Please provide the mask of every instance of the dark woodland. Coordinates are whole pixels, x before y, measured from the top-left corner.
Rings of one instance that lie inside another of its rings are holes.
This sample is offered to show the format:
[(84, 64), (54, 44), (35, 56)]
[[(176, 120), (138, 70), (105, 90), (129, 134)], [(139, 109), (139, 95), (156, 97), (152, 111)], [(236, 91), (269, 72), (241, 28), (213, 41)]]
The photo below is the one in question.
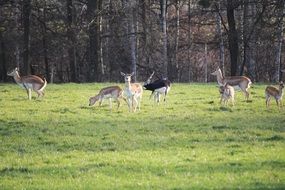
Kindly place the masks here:
[(219, 66), (226, 76), (246, 75), (254, 82), (276, 82), (282, 80), (282, 71), (285, 67), (284, 28), (285, 0), (123, 0), (0, 0), (0, 82), (6, 82), (13, 81), (12, 77), (8, 77), (6, 73), (15, 67), (19, 67), (22, 75), (35, 74), (46, 78), (49, 83), (76, 82), (123, 82), (120, 71), (128, 73), (135, 72), (135, 81), (145, 81), (154, 70), (156, 78), (167, 77), (173, 82), (206, 82), (215, 81), (215, 77), (209, 74)]

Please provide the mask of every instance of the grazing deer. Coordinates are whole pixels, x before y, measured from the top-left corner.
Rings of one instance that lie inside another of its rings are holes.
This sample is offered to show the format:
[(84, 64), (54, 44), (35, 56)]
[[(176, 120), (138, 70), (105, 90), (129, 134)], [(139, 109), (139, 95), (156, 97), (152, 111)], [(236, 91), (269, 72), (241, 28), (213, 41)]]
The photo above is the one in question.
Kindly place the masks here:
[(154, 71), (144, 84), (143, 87), (144, 85), (145, 90), (149, 90), (152, 91), (150, 98), (154, 97), (154, 99), (158, 104), (160, 101), (160, 94), (163, 94), (164, 96), (164, 101), (166, 101), (166, 96), (168, 93), (170, 89), (170, 86), (171, 82), (167, 79), (159, 79), (151, 83), (151, 80), (154, 74)]
[(228, 100), (231, 100), (233, 107), (234, 105), (234, 94), (235, 96), (234, 88), (228, 84), (227, 83), (224, 85), (219, 87), (219, 91), (221, 95), (220, 102), (220, 104), (226, 105), (228, 104)]
[(31, 92), (32, 92), (33, 89), (38, 95), (38, 98), (44, 96), (44, 90), (47, 84), (47, 82), (45, 78), (43, 79), (35, 75), (20, 76), (19, 74), (19, 70), (20, 69), (16, 68), (11, 72), (6, 74), (9, 76), (12, 76), (17, 84), (26, 89), (28, 95), (28, 99), (31, 100), (32, 96)]
[(121, 72), (121, 74), (124, 78), (125, 84), (125, 88), (123, 92), (123, 95), (125, 99), (126, 97), (126, 101), (128, 105), (130, 113), (131, 111), (135, 112), (138, 106), (139, 111), (140, 109), (140, 103), (142, 98), (143, 90), (142, 85), (138, 83), (131, 83), (131, 76), (135, 73), (128, 74), (124, 74), (126, 73)]
[(223, 86), (226, 83), (232, 86), (236, 86), (239, 87), (244, 93), (247, 101), (249, 98), (249, 94), (248, 90), (250, 87), (250, 86), (252, 83), (250, 79), (244, 76), (237, 76), (223, 77), (222, 73), (219, 67), (217, 70), (210, 74), (216, 76), (217, 76), (217, 81), (219, 85), (219, 86)]
[(282, 100), (284, 88), (284, 86), (283, 82), (280, 82), (279, 84), (279, 88), (277, 88), (273, 86), (267, 86), (265, 90), (266, 104), (267, 107), (269, 107), (269, 104), (271, 97), (274, 97), (276, 101), (278, 108), (282, 107)]
[(122, 98), (122, 96), (123, 90), (118, 86), (111, 86), (109, 87), (108, 87), (101, 89), (99, 93), (95, 96), (94, 97), (90, 97), (89, 102), (89, 106), (90, 106), (94, 105), (99, 99), (99, 106), (101, 106), (104, 99), (109, 99), (110, 110), (112, 110), (112, 99), (116, 101), (117, 103), (117, 110), (120, 106), (120, 100), (118, 99)]

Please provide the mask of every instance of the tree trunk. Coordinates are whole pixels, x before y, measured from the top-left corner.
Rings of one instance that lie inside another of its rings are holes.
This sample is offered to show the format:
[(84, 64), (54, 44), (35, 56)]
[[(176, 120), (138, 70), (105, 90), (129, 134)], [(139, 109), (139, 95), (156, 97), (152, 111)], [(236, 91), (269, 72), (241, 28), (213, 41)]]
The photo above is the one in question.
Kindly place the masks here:
[(221, 22), (222, 22), (220, 15), (219, 16), (219, 11), (221, 15), (220, 4), (219, 2), (218, 9), (218, 13), (216, 13), (216, 19), (217, 31), (219, 38), (219, 50), (220, 50), (219, 54), (219, 58), (220, 62), (219, 66), (221, 69), (224, 76), (225, 76), (225, 56), (224, 43), (222, 31), (222, 26)]
[(285, 4), (284, 0), (279, 2), (282, 4), (278, 7), (280, 7), (279, 17), (280, 21), (277, 30), (278, 30), (277, 37), (276, 53), (275, 62), (275, 81), (277, 82), (281, 81), (281, 60), (282, 50), (283, 36), (284, 32), (283, 31), (284, 27), (284, 23), (283, 19), (285, 14)]
[(31, 7), (31, 0), (24, 0), (23, 3), (23, 24), (24, 28), (23, 39), (24, 44), (23, 47), (24, 48), (23, 53), (23, 67), (22, 74), (25, 75), (31, 74), (30, 57), (30, 25)]
[(70, 71), (70, 81), (73, 82), (77, 82), (76, 67), (76, 50), (75, 46), (76, 44), (76, 40), (74, 31), (73, 26), (74, 28), (73, 9), (73, 2), (72, 0), (68, 0), (66, 1), (67, 15), (67, 35), (69, 43), (68, 52), (69, 61)]
[(128, 2), (130, 7), (129, 8), (129, 12), (130, 12), (129, 16), (129, 20), (130, 32), (131, 33), (129, 38), (131, 53), (131, 69), (133, 73), (134, 71), (134, 78), (133, 76), (134, 81), (136, 81), (137, 75), (137, 55), (136, 48), (137, 44), (136, 35), (136, 27), (135, 11), (136, 3), (134, 0), (130, 0), (132, 1)]
[(175, 63), (176, 75), (175, 77), (178, 83), (180, 80), (180, 72), (178, 56), (179, 46), (180, 30), (180, 0), (176, 0), (176, 27), (175, 42), (175, 46), (174, 59)]
[(47, 37), (46, 20), (46, 5), (43, 10), (43, 18), (42, 33), (43, 33), (42, 36), (43, 52), (44, 56), (45, 70), (46, 80), (50, 81), (51, 80), (50, 77), (49, 66), (47, 48), (48, 50), (47, 43)]
[(89, 40), (89, 45), (87, 50), (88, 54), (88, 58), (87, 56), (88, 61), (88, 65), (89, 69), (88, 78), (89, 81), (99, 81), (100, 78), (99, 73), (100, 73), (99, 70), (98, 51), (98, 46), (99, 48), (98, 41), (98, 32), (97, 15), (96, 15), (98, 4), (98, 0), (88, 0), (87, 3), (87, 8), (88, 26), (89, 26), (88, 30)]
[(192, 47), (191, 42), (192, 44), (191, 35), (191, 8), (192, 0), (188, 0), (188, 54), (187, 52), (188, 58), (188, 82), (192, 81), (191, 80), (191, 70), (192, 72), (191, 63), (191, 45)]
[(163, 67), (162, 71), (163, 73), (163, 77), (167, 77), (168, 75), (168, 61), (167, 38), (167, 23), (166, 19), (167, 5), (167, 0), (160, 0), (161, 18), (162, 37), (162, 57)]
[(235, 0), (227, 0), (227, 16), (229, 28), (228, 37), (229, 49), (230, 53), (231, 67), (231, 76), (235, 76), (237, 74), (238, 60), (239, 51), (238, 40), (238, 34), (236, 28), (236, 24), (235, 19), (233, 1)]
[(205, 74), (205, 83), (209, 82), (208, 81), (208, 77), (207, 79), (208, 75), (208, 47), (207, 43), (205, 43), (204, 48), (204, 60)]
[(255, 52), (256, 46), (256, 35), (254, 31), (251, 35), (249, 30), (254, 24), (254, 19), (256, 15), (256, 9), (255, 5), (248, 5), (246, 4), (244, 8), (244, 19), (245, 21), (244, 26), (244, 30), (245, 36), (244, 34), (244, 39), (247, 39), (245, 43), (244, 41), (244, 62), (248, 69), (248, 74), (252, 81), (255, 82), (256, 77), (255, 72), (256, 69), (255, 68), (256, 63), (255, 59), (256, 51)]
[(0, 33), (0, 81), (5, 82), (7, 78), (6, 60), (6, 53), (4, 40), (1, 31)]

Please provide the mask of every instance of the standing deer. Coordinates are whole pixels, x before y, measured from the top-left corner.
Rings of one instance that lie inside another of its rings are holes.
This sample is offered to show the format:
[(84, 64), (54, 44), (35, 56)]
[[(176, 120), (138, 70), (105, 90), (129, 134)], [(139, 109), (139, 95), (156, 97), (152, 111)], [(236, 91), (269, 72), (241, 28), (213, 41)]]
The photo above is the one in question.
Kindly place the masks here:
[(265, 90), (266, 104), (267, 107), (269, 107), (269, 105), (271, 97), (274, 97), (276, 101), (278, 108), (282, 107), (282, 99), (284, 91), (284, 86), (283, 82), (280, 82), (279, 84), (279, 88), (277, 88), (273, 86), (267, 86)]
[(31, 100), (32, 96), (31, 92), (32, 92), (33, 89), (38, 95), (38, 98), (44, 96), (44, 90), (47, 84), (47, 82), (45, 78), (43, 79), (35, 75), (20, 76), (19, 74), (19, 70), (20, 69), (16, 68), (11, 72), (6, 74), (9, 76), (12, 76), (17, 84), (26, 89), (28, 95), (28, 99)]
[(227, 83), (228, 84), (232, 86), (236, 86), (239, 87), (244, 93), (247, 101), (249, 98), (249, 94), (248, 90), (250, 87), (250, 86), (252, 83), (250, 79), (244, 76), (237, 76), (223, 77), (222, 73), (220, 69), (219, 67), (217, 70), (210, 74), (216, 76), (217, 76), (217, 81), (220, 87)]
[(146, 89), (144, 90), (148, 90), (152, 91), (150, 98), (154, 97), (154, 99), (158, 104), (160, 101), (160, 94), (163, 94), (164, 96), (164, 101), (166, 101), (166, 96), (168, 93), (170, 89), (170, 85), (171, 83), (168, 79), (162, 78), (164, 79), (159, 79), (153, 82), (151, 82), (151, 80), (154, 74), (154, 71), (144, 84), (143, 87)]
[(122, 96), (123, 90), (118, 86), (112, 86), (108, 87), (101, 89), (99, 93), (95, 96), (94, 97), (90, 97), (89, 102), (89, 106), (90, 106), (94, 105), (99, 99), (99, 106), (101, 106), (104, 99), (109, 99), (110, 110), (112, 110), (112, 99), (114, 99), (117, 103), (117, 110), (120, 106), (120, 100), (118, 100), (122, 98)]
[(226, 83), (225, 85), (219, 87), (219, 91), (221, 95), (220, 102), (220, 104), (225, 105), (227, 105), (229, 100), (231, 100), (233, 107), (234, 105), (234, 97), (235, 91), (234, 93), (234, 88)]
[(126, 98), (126, 102), (127, 102), (129, 109), (130, 112), (135, 112), (138, 106), (139, 111), (140, 109), (140, 103), (142, 98), (143, 90), (142, 85), (138, 83), (131, 83), (131, 75), (132, 77), (134, 73), (128, 74), (124, 74), (126, 73), (121, 72), (121, 74), (124, 78), (125, 83), (125, 87), (123, 93), (124, 98)]

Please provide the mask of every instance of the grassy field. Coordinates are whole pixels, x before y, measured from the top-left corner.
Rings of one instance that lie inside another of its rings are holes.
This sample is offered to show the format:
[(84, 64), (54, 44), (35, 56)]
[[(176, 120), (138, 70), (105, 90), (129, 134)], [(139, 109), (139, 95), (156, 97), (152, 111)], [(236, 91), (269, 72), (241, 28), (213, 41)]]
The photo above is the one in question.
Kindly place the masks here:
[(242, 92), (236, 92), (236, 106), (223, 107), (219, 106), (219, 96), (216, 84), (173, 84), (166, 104), (162, 102), (159, 106), (155, 106), (152, 101), (148, 99), (150, 92), (144, 92), (141, 111), (134, 113), (129, 113), (125, 101), (118, 111), (114, 110), (110, 113), (107, 101), (101, 108), (88, 106), (89, 97), (95, 95), (101, 88), (112, 84), (75, 84), (47, 85), (45, 99), (28, 101), (25, 91), (15, 84), (0, 84), (0, 189), (133, 189), (285, 189), (285, 108), (279, 111), (274, 101), (268, 110), (265, 106), (264, 91), (266, 85), (255, 85), (251, 90), (251, 102), (245, 102)]

